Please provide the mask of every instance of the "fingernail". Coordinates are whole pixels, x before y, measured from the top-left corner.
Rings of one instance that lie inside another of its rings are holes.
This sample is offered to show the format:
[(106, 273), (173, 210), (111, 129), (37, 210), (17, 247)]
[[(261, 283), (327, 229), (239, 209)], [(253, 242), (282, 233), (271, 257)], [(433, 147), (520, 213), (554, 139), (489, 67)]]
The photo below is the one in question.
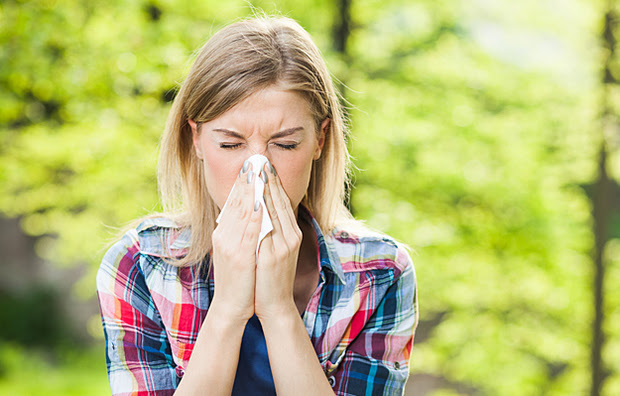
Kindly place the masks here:
[(265, 184), (268, 182), (267, 175), (265, 171), (263, 170), (261, 170), (260, 175), (261, 178)]
[(252, 180), (253, 174), (254, 173), (250, 170), (248, 173), (247, 178), (247, 183), (250, 184)]
[(271, 163), (268, 163), (269, 167), (270, 170), (273, 175), (275, 176), (276, 174), (275, 168), (273, 167)]
[(258, 201), (255, 201), (254, 210), (255, 212), (258, 211), (258, 210), (260, 206), (260, 201), (256, 200)]
[(249, 165), (249, 161), (247, 159), (246, 162), (245, 160), (242, 168), (242, 172), (245, 173), (248, 169)]

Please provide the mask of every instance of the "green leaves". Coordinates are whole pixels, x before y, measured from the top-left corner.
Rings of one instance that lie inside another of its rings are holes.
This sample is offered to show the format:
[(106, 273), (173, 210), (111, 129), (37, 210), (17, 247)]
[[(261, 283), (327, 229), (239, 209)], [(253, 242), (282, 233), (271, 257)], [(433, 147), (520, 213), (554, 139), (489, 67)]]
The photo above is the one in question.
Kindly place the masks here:
[[(335, 76), (346, 84), (345, 95), (353, 105), (351, 150), (357, 168), (351, 203), (358, 217), (411, 246), (418, 275), (421, 323), (413, 353), (412, 388), (422, 376), (441, 379), (444, 394), (559, 395), (584, 393), (588, 382), (592, 232), (588, 196), (583, 188), (594, 180), (600, 123), (596, 41), (600, 9), (588, 1), (548, 2), (428, 1), (352, 1), (348, 55), (333, 53), (331, 32), (337, 17), (334, 3), (323, 1), (253, 3), (297, 19), (314, 37)], [(39, 239), (37, 253), (60, 264), (88, 262), (92, 269), (79, 289), (93, 295), (92, 280), (107, 241), (125, 223), (158, 208), (156, 185), (156, 151), (175, 87), (189, 67), (192, 54), (217, 29), (252, 12), (246, 2), (133, 2), (117, 0), (103, 6), (89, 1), (3, 3), (0, 14), (0, 213), (20, 217), (23, 230)], [(613, 307), (620, 303), (616, 238), (609, 243), (609, 335), (618, 335), (620, 325)], [(612, 372), (605, 391), (613, 395), (620, 386), (618, 356), (620, 345), (612, 338), (604, 355)], [(618, 153), (611, 153), (609, 173), (618, 178)], [(617, 221), (611, 235), (617, 237)]]
[[(354, 137), (351, 150), (361, 171), (357, 173), (352, 203), (358, 217), (410, 244), (413, 249), (420, 290), (421, 333), (430, 333), (430, 337), (414, 347), (412, 388), (417, 374), (431, 375), (490, 394), (510, 395), (583, 393), (587, 387), (588, 335), (590, 312), (589, 254), (592, 244), (588, 198), (576, 185), (592, 178), (596, 159), (596, 128), (592, 126), (593, 90), (556, 80), (552, 68), (564, 69), (564, 65), (523, 62), (504, 55), (516, 55), (521, 43), (504, 42), (501, 54), (485, 43), (495, 37), (479, 36), (478, 30), (491, 22), (499, 35), (531, 36), (528, 45), (537, 46), (536, 35), (560, 41), (573, 22), (555, 20), (548, 26), (530, 25), (526, 17), (513, 27), (491, 19), (494, 13), (475, 5), (457, 18), (453, 10), (429, 2), (410, 7), (392, 1), (371, 16), (362, 13), (359, 20), (366, 21), (353, 36), (353, 76), (347, 83), (356, 90), (348, 95), (357, 108), (353, 113)], [(408, 14), (411, 21), (428, 19), (424, 33), (397, 34), (399, 19)], [(565, 5), (577, 25), (589, 24), (571, 12), (577, 5)], [(540, 7), (530, 3), (527, 15), (540, 13)]]

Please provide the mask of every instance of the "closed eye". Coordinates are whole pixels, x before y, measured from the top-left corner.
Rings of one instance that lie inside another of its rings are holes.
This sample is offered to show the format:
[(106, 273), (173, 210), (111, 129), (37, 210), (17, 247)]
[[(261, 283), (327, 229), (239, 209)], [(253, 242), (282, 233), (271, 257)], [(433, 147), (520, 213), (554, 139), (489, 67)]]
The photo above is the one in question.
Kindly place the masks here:
[(220, 146), (220, 148), (227, 149), (233, 149), (237, 148), (242, 144), (240, 143), (221, 143)]
[(282, 143), (275, 143), (276, 146), (280, 148), (288, 150), (292, 150), (296, 148), (298, 145), (298, 143), (292, 143), (288, 144)]

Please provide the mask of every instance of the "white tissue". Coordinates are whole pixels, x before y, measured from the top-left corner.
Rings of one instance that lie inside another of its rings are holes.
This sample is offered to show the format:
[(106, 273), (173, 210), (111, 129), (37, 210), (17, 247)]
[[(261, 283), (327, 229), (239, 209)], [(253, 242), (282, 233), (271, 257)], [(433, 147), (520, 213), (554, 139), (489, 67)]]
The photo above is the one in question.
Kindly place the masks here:
[[(273, 226), (266, 207), (264, 199), (264, 182), (259, 176), (268, 160), (264, 155), (256, 154), (247, 159), (252, 165), (252, 170), (254, 173), (255, 192), (254, 203), (258, 200), (261, 204), (263, 214), (262, 215), (262, 222), (256, 249), (257, 254), (261, 242), (269, 232), (273, 230)], [(219, 223), (222, 215), (228, 205), (228, 201), (236, 186), (233, 186), (225, 204), (215, 222)]]

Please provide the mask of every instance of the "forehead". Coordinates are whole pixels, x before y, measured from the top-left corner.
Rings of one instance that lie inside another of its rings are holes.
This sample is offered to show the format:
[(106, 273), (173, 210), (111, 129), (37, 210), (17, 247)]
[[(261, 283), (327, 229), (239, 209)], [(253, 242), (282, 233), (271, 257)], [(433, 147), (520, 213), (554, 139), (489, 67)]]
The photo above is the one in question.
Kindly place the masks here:
[(271, 87), (255, 92), (216, 119), (224, 120), (228, 121), (234, 119), (247, 118), (259, 122), (274, 122), (288, 120), (296, 120), (300, 121), (312, 117), (311, 107), (305, 98), (301, 94), (291, 91)]
[(302, 127), (306, 130), (313, 130), (314, 120), (309, 103), (303, 96), (295, 92), (271, 87), (254, 93), (217, 118), (209, 122), (209, 129), (220, 128), (233, 129), (244, 134), (257, 132), (276, 132), (282, 129)]

